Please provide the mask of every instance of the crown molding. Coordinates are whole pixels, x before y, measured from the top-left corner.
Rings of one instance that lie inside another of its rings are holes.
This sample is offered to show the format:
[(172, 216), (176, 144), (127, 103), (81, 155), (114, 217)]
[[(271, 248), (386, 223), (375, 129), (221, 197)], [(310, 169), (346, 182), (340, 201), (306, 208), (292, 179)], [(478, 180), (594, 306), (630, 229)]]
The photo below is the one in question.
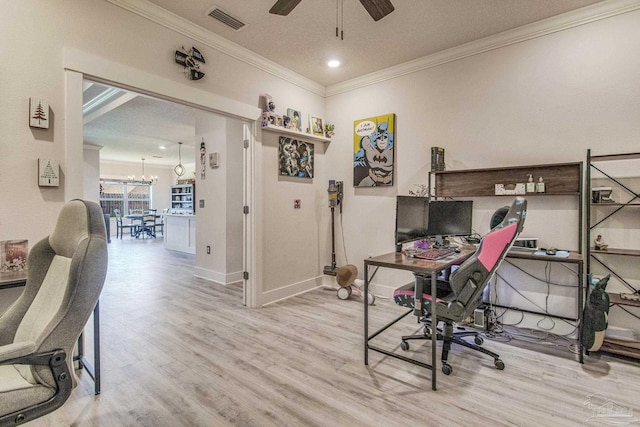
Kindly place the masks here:
[(223, 53), (320, 96), (327, 97), (375, 84), (486, 52), (576, 27), (582, 25), (640, 9), (640, 0), (607, 0), (550, 18), (490, 36), (376, 72), (367, 74), (350, 80), (326, 87), (238, 45), (146, 0), (105, 0), (110, 3), (132, 12)]
[(216, 50), (284, 80), (320, 96), (325, 97), (325, 87), (318, 83), (290, 70), (216, 34), (146, 0), (106, 0), (106, 1), (143, 17)]
[(326, 87), (325, 96), (328, 97), (358, 89), (363, 87), (399, 77), (500, 48), (593, 22), (640, 9), (640, 0), (607, 0), (550, 18), (493, 35), (411, 61), (376, 72), (367, 74), (347, 81)]

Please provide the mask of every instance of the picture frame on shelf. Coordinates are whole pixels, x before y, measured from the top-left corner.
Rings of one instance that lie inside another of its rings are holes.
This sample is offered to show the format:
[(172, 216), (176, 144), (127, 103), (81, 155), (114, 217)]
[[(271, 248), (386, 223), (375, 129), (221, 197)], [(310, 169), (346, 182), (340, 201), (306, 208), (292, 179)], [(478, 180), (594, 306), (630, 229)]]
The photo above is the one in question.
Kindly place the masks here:
[(276, 115), (275, 118), (275, 125), (279, 127), (283, 127), (283, 116), (279, 115)]
[(287, 111), (287, 116), (289, 116), (291, 121), (291, 128), (300, 132), (302, 131), (302, 117), (301, 112), (292, 108), (288, 108)]
[(310, 130), (312, 135), (324, 137), (324, 126), (323, 119), (319, 117), (311, 115), (309, 117), (309, 124)]

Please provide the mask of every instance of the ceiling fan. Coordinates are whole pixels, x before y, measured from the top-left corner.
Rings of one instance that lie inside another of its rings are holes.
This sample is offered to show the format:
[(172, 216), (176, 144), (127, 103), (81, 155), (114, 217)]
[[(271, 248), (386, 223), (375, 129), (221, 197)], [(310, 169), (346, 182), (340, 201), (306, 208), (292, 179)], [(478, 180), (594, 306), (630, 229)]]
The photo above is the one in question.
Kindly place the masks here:
[[(377, 21), (383, 18), (395, 10), (390, 0), (360, 0), (361, 3), (374, 20)], [(268, 13), (286, 16), (302, 1), (300, 0), (277, 0), (276, 2), (269, 11)]]

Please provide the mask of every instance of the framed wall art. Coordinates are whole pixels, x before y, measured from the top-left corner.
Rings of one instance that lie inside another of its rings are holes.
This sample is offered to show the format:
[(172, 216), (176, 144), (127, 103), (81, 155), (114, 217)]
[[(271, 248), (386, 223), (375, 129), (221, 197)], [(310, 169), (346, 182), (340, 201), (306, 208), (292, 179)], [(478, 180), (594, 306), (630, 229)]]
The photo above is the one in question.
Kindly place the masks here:
[(314, 145), (310, 143), (286, 137), (280, 137), (279, 142), (279, 175), (284, 176), (303, 178), (313, 178), (314, 174)]
[(395, 113), (373, 117), (354, 121), (354, 187), (393, 186), (395, 134)]
[(17, 273), (27, 271), (28, 240), (6, 240), (4, 241), (0, 241), (0, 273)]
[(30, 114), (29, 119), (29, 123), (30, 127), (46, 129), (50, 128), (49, 127), (49, 104), (46, 100), (34, 98), (30, 98), (30, 102), (29, 111)]

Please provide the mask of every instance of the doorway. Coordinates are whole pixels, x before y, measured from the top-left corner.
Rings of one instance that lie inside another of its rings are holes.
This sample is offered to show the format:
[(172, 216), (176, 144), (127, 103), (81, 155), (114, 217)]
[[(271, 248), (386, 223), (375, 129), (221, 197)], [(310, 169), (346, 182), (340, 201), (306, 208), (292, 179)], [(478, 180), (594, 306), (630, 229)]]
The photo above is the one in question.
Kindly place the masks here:
[[(70, 49), (65, 57), (66, 105), (66, 114), (69, 119), (65, 123), (66, 142), (67, 146), (65, 157), (68, 176), (80, 178), (65, 180), (65, 192), (69, 198), (84, 196), (83, 182), (81, 178), (84, 174), (83, 169), (82, 103), (83, 83), (84, 78), (103, 84), (174, 102), (217, 114), (221, 116), (241, 121), (243, 131), (238, 142), (243, 148), (243, 158), (242, 175), (243, 189), (242, 193), (244, 206), (251, 206), (255, 200), (255, 176), (253, 170), (255, 147), (256, 120), (260, 114), (260, 109), (231, 100), (179, 83), (170, 81), (80, 52)], [(244, 304), (250, 307), (259, 307), (258, 288), (259, 274), (250, 274), (256, 270), (257, 262), (255, 239), (254, 235), (256, 231), (255, 210), (243, 216), (242, 258), (243, 274)]]

